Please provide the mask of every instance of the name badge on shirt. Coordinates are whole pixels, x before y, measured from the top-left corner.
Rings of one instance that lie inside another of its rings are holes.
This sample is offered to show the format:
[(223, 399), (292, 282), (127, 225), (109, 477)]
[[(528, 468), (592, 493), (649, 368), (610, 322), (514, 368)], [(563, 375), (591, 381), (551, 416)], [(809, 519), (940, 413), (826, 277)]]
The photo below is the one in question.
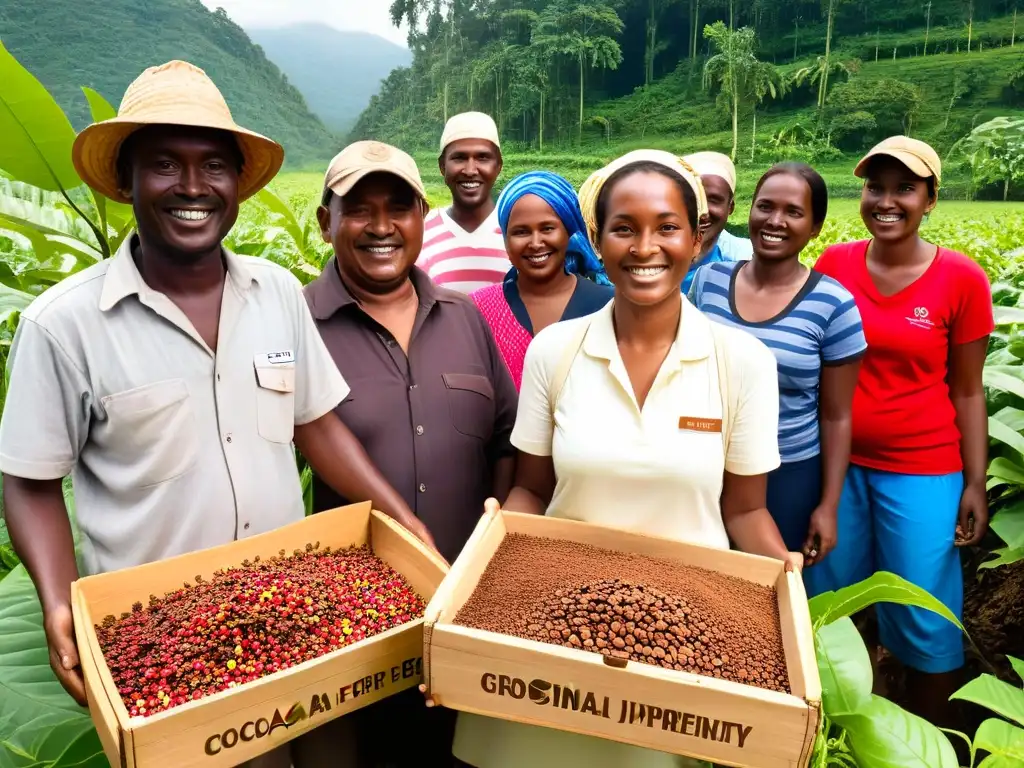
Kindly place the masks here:
[(290, 350), (280, 351), (256, 354), (254, 357), (254, 362), (257, 366), (264, 365), (279, 365), (293, 363), (295, 362), (294, 353)]
[(679, 429), (690, 431), (710, 433), (722, 433), (722, 419), (699, 418), (682, 416), (679, 420)]

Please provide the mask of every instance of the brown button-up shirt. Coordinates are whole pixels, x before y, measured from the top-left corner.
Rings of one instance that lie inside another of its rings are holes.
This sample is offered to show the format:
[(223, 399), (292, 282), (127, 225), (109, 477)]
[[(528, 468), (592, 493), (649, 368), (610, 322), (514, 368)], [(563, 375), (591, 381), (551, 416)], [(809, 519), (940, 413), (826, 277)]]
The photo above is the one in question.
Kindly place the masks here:
[[(432, 533), (442, 555), (451, 562), (457, 557), (482, 513), (484, 500), (493, 494), (493, 469), (498, 459), (515, 453), (509, 442), (517, 411), (517, 391), (483, 317), (467, 297), (437, 286), (417, 267), (410, 275), (420, 301), (407, 354), (391, 334), (363, 311), (344, 285), (333, 257), (318, 278), (306, 288), (306, 299), (323, 340), (350, 387), (350, 394), (335, 411), (362, 443), (374, 463)], [(314, 477), (314, 509), (320, 512), (346, 502)]]

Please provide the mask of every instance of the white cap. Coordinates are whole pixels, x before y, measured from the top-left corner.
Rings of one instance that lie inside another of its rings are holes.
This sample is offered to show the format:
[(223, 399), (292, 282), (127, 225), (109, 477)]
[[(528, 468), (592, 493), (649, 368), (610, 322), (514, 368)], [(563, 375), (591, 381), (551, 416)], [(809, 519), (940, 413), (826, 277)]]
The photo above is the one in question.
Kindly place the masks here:
[(728, 156), (719, 152), (706, 151), (690, 154), (683, 158), (700, 176), (717, 176), (725, 180), (734, 194), (736, 189), (736, 172), (734, 164)]
[(454, 116), (448, 120), (443, 133), (439, 150), (443, 154), (448, 146), (456, 141), (468, 139), (476, 139), (490, 141), (500, 152), (500, 144), (497, 127), (493, 119), (489, 115), (479, 112), (466, 112)]

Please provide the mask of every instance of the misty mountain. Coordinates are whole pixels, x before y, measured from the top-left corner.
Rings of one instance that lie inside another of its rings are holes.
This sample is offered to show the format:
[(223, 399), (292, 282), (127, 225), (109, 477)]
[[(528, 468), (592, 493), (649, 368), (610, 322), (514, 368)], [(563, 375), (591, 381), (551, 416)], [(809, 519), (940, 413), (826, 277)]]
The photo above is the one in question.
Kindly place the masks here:
[(378, 89), (381, 82), (394, 68), (411, 64), (412, 55), (409, 50), (371, 33), (341, 31), (323, 24), (305, 23), (278, 28), (253, 28), (247, 30), (252, 40), (261, 46), (268, 57), (303, 95), (309, 107), (330, 129), (343, 134), (351, 128)]

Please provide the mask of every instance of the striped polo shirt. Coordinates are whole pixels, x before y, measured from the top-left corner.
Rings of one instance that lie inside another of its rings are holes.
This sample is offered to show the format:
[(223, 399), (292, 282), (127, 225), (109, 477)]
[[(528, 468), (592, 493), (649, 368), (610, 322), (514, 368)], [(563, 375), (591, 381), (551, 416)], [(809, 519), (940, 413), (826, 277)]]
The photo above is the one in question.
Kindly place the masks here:
[(446, 209), (435, 209), (426, 217), (423, 248), (416, 265), (428, 274), (437, 285), (466, 294), (490, 285), (501, 284), (505, 275), (512, 266), (508, 258), (496, 210), (473, 232), (468, 232), (451, 219)]
[(745, 330), (760, 339), (776, 356), (780, 391), (779, 446), (783, 464), (812, 458), (820, 453), (818, 400), (822, 366), (848, 363), (860, 357), (867, 348), (860, 315), (852, 295), (836, 281), (812, 270), (804, 286), (777, 316), (761, 322), (749, 322), (741, 318), (736, 308), (735, 295), (736, 276), (746, 262), (710, 264), (698, 270), (690, 291), (690, 300), (715, 321)]

